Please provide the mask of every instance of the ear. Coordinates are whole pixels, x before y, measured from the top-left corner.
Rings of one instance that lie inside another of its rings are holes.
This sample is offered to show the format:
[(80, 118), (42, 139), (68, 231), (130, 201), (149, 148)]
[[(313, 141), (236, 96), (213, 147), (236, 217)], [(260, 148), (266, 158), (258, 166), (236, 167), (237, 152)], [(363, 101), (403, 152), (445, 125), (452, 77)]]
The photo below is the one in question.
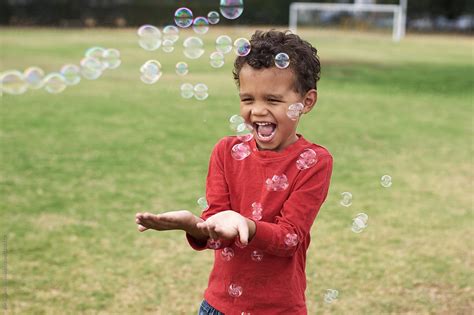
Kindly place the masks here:
[(302, 113), (305, 114), (311, 111), (315, 105), (317, 101), (317, 97), (318, 95), (316, 90), (314, 89), (310, 89), (305, 95), (302, 102), (304, 106)]

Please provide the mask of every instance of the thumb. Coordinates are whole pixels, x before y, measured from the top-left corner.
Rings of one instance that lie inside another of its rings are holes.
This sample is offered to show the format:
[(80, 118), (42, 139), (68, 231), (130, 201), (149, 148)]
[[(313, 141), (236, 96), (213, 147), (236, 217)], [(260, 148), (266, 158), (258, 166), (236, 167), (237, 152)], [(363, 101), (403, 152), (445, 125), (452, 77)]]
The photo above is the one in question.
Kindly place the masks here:
[(240, 222), (237, 227), (241, 244), (243, 245), (247, 245), (248, 244), (249, 230), (247, 223), (244, 219), (243, 221)]

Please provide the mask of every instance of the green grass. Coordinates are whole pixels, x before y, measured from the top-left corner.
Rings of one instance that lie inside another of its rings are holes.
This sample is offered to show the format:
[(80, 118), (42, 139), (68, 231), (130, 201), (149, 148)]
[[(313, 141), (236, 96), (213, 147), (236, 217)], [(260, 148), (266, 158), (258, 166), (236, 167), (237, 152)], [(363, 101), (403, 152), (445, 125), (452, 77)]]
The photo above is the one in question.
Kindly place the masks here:
[[(0, 109), (0, 146), (1, 235), (8, 235), (8, 313), (15, 314), (193, 314), (197, 311), (212, 263), (212, 252), (193, 252), (180, 232), (136, 232), (134, 212), (188, 209), (199, 214), (196, 200), (204, 194), (208, 160), (211, 149), (219, 138), (229, 133), (227, 118), (238, 111), (238, 98), (231, 74), (232, 56), (227, 54), (225, 68), (213, 69), (206, 62), (207, 54), (198, 61), (189, 61), (190, 73), (185, 79), (174, 75), (174, 64), (182, 58), (180, 48), (174, 54), (139, 50), (134, 30), (98, 30), (0, 29), (2, 43), (1, 70), (25, 68), (36, 64), (48, 72), (57, 71), (64, 63), (78, 63), (87, 48), (95, 45), (118, 48), (123, 55), (121, 68), (107, 71), (98, 81), (84, 81), (58, 95), (50, 95), (43, 91), (30, 91), (20, 96), (2, 95)], [(318, 48), (323, 67), (317, 108), (302, 120), (299, 131), (307, 138), (327, 147), (335, 157), (330, 193), (313, 227), (307, 266), (309, 314), (470, 314), (473, 309), (473, 235), (472, 100), (473, 84), (472, 39), (463, 37), (410, 35), (400, 43), (392, 43), (389, 36), (305, 29), (300, 34)], [(138, 69), (147, 59), (160, 59), (165, 74), (156, 85), (149, 86), (140, 82)], [(193, 83), (204, 82), (209, 86), (210, 97), (204, 102), (179, 98), (179, 85), (186, 81)], [(248, 28), (216, 28), (204, 37), (209, 52), (216, 35), (249, 36), (254, 30)], [(369, 227), (359, 235), (350, 231), (351, 219), (360, 211), (369, 214)], [(338, 301), (330, 305), (323, 303), (323, 294), (327, 288), (339, 289)], [(353, 205), (347, 209), (338, 205), (342, 191), (351, 191), (354, 197)], [(380, 186), (379, 179), (384, 173), (393, 176), (393, 186), (387, 190)]]

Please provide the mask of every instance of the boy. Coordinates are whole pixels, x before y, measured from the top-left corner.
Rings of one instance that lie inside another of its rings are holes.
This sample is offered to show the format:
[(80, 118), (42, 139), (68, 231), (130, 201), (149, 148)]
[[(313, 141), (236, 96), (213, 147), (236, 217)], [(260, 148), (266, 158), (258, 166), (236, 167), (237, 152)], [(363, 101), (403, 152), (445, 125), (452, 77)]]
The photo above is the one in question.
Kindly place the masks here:
[[(253, 126), (253, 139), (243, 146), (237, 137), (225, 137), (215, 147), (211, 155), (206, 185), (206, 196), (209, 206), (199, 218), (185, 210), (154, 215), (149, 213), (137, 213), (136, 220), (140, 232), (153, 228), (158, 231), (177, 229), (185, 231), (188, 242), (196, 251), (210, 248), (216, 250), (214, 264), (199, 314), (296, 314), (307, 314), (305, 299), (306, 278), (305, 274), (306, 252), (310, 242), (310, 229), (317, 214), (327, 195), (332, 168), (332, 157), (325, 148), (309, 142), (296, 132), (299, 116), (289, 118), (288, 112), (290, 105), (300, 103), (299, 114), (305, 114), (311, 111), (317, 100), (316, 84), (320, 74), (320, 65), (316, 49), (296, 35), (272, 30), (268, 32), (257, 31), (252, 37), (250, 54), (236, 58), (233, 75), (239, 88), (240, 102), (240, 113), (247, 123)], [(291, 61), (288, 68), (275, 67), (274, 56), (282, 52), (286, 53)], [(241, 148), (248, 149), (245, 154), (235, 155)]]

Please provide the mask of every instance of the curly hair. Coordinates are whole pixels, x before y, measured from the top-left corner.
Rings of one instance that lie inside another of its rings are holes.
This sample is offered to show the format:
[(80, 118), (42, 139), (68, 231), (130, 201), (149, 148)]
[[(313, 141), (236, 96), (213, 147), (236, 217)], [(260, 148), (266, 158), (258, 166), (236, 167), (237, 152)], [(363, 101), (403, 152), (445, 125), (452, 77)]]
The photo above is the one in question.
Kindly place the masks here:
[(238, 87), (240, 84), (239, 77), (242, 67), (246, 64), (255, 69), (269, 68), (274, 66), (274, 57), (279, 53), (286, 53), (290, 59), (290, 67), (295, 75), (294, 90), (302, 96), (311, 89), (317, 89), (317, 82), (320, 78), (320, 63), (317, 51), (310, 43), (302, 39), (289, 31), (282, 32), (274, 30), (267, 31), (269, 32), (257, 31), (252, 35), (250, 42), (251, 46), (251, 50), (249, 54), (245, 56), (238, 56), (234, 63), (233, 76)]

